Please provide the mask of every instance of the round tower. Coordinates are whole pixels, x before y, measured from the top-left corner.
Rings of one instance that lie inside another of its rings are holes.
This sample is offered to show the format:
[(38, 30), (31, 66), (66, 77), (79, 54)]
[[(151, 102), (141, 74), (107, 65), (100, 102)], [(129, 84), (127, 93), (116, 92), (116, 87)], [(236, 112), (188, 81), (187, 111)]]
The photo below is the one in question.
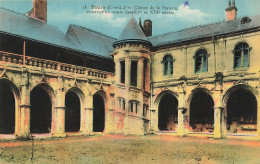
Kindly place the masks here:
[[(115, 49), (113, 56), (115, 63), (115, 72), (116, 96), (117, 101), (116, 104), (116, 110), (124, 115), (123, 123), (122, 121), (117, 124), (124, 125), (121, 130), (125, 134), (144, 134), (148, 132), (149, 128), (149, 103), (150, 81), (150, 49), (152, 45), (147, 39), (144, 34), (142, 30), (133, 17), (132, 17), (123, 31), (120, 35), (116, 42), (114, 42), (113, 46)], [(116, 131), (120, 132), (120, 128)], [(121, 114), (118, 118), (123, 116)]]

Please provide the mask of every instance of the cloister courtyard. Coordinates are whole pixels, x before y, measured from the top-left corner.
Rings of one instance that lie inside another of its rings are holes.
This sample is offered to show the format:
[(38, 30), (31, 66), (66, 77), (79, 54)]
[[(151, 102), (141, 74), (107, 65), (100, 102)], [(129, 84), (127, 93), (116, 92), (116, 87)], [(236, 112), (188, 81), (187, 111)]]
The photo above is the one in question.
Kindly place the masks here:
[(165, 134), (141, 136), (106, 135), (103, 134), (96, 134), (92, 136), (71, 136), (66, 138), (46, 139), (37, 139), (24, 141), (8, 140), (0, 140), (0, 163), (83, 163), (166, 163), (184, 163), (191, 164), (196, 163), (203, 164), (207, 163), (216, 164), (220, 163), (235, 164), (245, 163), (256, 164), (260, 162), (260, 141), (254, 141), (244, 138), (243, 139), (239, 138), (215, 139), (206, 136), (194, 137), (179, 137), (169, 134)]

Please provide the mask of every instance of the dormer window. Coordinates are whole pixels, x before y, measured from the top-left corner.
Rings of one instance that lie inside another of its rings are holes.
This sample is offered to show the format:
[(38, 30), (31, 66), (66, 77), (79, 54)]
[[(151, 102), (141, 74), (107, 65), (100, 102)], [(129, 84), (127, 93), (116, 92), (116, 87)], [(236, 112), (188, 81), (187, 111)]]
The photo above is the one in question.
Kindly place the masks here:
[(173, 61), (174, 61), (171, 55), (166, 55), (163, 59), (163, 74), (167, 76), (168, 75), (169, 76), (173, 75)]
[(234, 69), (243, 68), (247, 68), (249, 65), (249, 55), (250, 49), (247, 43), (239, 43), (235, 48), (233, 54), (234, 52)]
[(208, 70), (208, 54), (206, 50), (198, 50), (195, 55), (194, 57), (195, 59), (195, 73), (207, 72)]

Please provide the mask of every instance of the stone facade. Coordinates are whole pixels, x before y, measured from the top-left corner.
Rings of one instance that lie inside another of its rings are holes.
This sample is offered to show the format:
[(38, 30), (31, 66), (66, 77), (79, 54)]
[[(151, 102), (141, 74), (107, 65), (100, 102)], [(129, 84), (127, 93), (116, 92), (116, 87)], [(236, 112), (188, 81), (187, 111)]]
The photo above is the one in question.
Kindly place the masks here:
[[(226, 8), (226, 22), (217, 23), (189, 29), (164, 35), (151, 36), (152, 22), (146, 19), (143, 27), (132, 18), (117, 40), (88, 29), (74, 25), (70, 26), (67, 35), (75, 44), (85, 43), (92, 44), (98, 48), (78, 51), (68, 40), (62, 40), (63, 45), (59, 46), (47, 45), (43, 43), (1, 33), (0, 60), (0, 88), (2, 92), (0, 98), (1, 112), (0, 122), (9, 122), (0, 125), (1, 134), (13, 134), (18, 138), (28, 138), (31, 133), (48, 133), (54, 137), (64, 137), (72, 133), (77, 134), (88, 135), (98, 132), (142, 135), (146, 134), (171, 133), (181, 136), (196, 134), (206, 134), (218, 138), (224, 138), (228, 135), (247, 135), (260, 137), (259, 87), (260, 67), (260, 49), (258, 45), (260, 40), (259, 17), (236, 19), (236, 12), (235, 1)], [(111, 58), (102, 57), (100, 41), (105, 41), (113, 52), (105, 52)], [(97, 36), (89, 42), (79, 37), (78, 32), (82, 37), (85, 33)], [(43, 56), (35, 54), (36, 50), (40, 54), (42, 48), (52, 55)], [(26, 43), (29, 43), (30, 55), (26, 55)], [(22, 48), (12, 46), (24, 43)], [(114, 70), (103, 65), (114, 66)], [(96, 56), (92, 53), (98, 50)], [(33, 37), (29, 33), (27, 37)], [(46, 37), (42, 39), (46, 42)]]

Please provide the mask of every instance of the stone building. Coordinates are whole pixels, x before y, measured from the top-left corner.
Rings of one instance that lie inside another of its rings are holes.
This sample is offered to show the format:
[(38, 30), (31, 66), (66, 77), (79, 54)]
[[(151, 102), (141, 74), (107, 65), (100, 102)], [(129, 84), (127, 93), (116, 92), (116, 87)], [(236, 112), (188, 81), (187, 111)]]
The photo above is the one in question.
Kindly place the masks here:
[(259, 91), (260, 64), (260, 47), (256, 45), (260, 42), (260, 16), (236, 18), (237, 9), (234, 2), (229, 1), (226, 11), (226, 21), (194, 27), (152, 37), (152, 23), (149, 19), (138, 23), (132, 17), (125, 28), (117, 39), (78, 25), (69, 25), (66, 35), (47, 23), (47, 0), (34, 0), (34, 7), (27, 15), (0, 8), (0, 134), (10, 134), (18, 138), (27, 138), (31, 134), (39, 134), (46, 133), (54, 137), (64, 137), (68, 135), (78, 134), (87, 135), (100, 132), (105, 133), (135, 134), (139, 135), (165, 133), (170, 133), (182, 136), (195, 134), (204, 135), (211, 135), (216, 138), (224, 138), (229, 135), (247, 135), (260, 137)]

